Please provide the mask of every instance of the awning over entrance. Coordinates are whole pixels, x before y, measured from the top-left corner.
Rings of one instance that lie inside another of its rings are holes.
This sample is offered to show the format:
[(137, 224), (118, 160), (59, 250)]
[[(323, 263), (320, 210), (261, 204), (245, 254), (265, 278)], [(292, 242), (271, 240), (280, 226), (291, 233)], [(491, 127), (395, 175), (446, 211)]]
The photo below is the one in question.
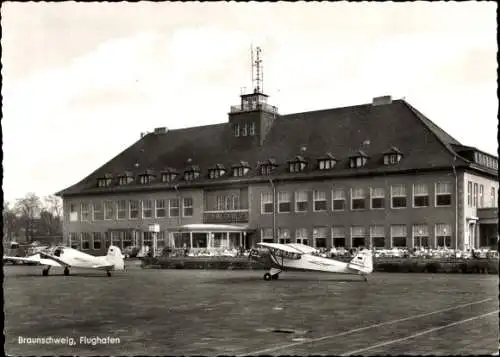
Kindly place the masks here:
[(248, 225), (233, 225), (211, 224), (187, 224), (189, 225), (184, 225), (177, 228), (177, 231), (182, 232), (245, 232), (249, 231)]

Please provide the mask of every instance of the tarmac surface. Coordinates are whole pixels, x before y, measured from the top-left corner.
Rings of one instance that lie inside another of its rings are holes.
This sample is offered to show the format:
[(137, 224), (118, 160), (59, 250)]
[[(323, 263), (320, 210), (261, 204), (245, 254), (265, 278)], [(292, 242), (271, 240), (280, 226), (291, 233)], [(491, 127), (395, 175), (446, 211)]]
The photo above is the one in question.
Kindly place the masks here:
[(63, 276), (62, 270), (52, 269), (48, 277), (41, 277), (41, 266), (4, 266), (5, 351), (9, 355), (307, 355), (319, 354), (340, 355), (391, 355), (408, 354), (461, 355), (498, 353), (499, 327), (498, 276), (492, 275), (374, 273), (366, 284), (360, 277), (310, 273), (283, 272), (277, 281), (262, 280), (263, 271), (177, 270), (148, 270), (129, 263), (125, 272), (115, 272), (111, 278), (98, 271), (71, 270), (71, 276)]

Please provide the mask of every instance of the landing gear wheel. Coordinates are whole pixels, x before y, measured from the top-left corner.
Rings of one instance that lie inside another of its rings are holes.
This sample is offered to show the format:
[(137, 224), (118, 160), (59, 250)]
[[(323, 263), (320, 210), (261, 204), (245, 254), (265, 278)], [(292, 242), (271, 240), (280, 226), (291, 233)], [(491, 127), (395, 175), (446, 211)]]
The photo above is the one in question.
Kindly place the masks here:
[(43, 269), (42, 274), (42, 276), (48, 276), (49, 275), (48, 272), (49, 274), (49, 269)]
[(264, 280), (268, 281), (272, 279), (272, 277), (270, 273), (265, 273), (264, 276)]
[(111, 273), (108, 269), (107, 274), (108, 275), (106, 276), (111, 277)]
[(66, 266), (64, 269), (64, 274), (65, 276), (69, 276), (69, 270)]
[(271, 279), (272, 277), (272, 280), (278, 280), (279, 278), (279, 274), (274, 274), (276, 275), (272, 275)]

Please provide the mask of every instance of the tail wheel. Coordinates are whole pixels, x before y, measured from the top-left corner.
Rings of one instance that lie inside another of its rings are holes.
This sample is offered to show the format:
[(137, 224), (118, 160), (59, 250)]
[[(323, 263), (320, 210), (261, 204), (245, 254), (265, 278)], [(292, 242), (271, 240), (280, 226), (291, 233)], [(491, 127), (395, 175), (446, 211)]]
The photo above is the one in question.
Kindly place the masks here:
[(264, 280), (268, 281), (272, 279), (272, 277), (270, 273), (266, 273), (265, 275), (264, 273)]

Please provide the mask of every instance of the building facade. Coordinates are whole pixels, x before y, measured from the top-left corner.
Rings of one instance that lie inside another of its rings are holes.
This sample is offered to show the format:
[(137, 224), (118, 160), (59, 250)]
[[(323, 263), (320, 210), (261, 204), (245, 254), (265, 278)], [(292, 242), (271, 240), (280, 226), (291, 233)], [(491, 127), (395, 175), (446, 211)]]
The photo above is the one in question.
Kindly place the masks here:
[(317, 247), (347, 247), (372, 246), (377, 248), (416, 247), (467, 249), (496, 244), (498, 237), (498, 159), (475, 148), (462, 145), (405, 101), (383, 97), (375, 98), (370, 104), (285, 115), (280, 115), (275, 107), (268, 104), (266, 95), (256, 88), (253, 93), (242, 95), (240, 104), (231, 107), (227, 123), (173, 130), (157, 128), (78, 183), (58, 193), (64, 199), (64, 237), (69, 245), (100, 255), (111, 243), (122, 247), (152, 245), (158, 250), (166, 246), (178, 248), (204, 249), (250, 248), (257, 242), (299, 242)]

